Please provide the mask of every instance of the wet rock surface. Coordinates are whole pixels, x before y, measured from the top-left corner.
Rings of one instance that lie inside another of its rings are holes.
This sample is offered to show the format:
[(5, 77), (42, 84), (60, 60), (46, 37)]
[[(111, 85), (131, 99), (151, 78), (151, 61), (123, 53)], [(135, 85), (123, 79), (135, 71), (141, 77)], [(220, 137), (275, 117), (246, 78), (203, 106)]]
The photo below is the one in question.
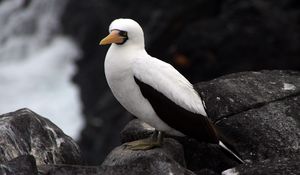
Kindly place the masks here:
[(28, 109), (21, 109), (14, 112), (0, 115), (0, 156), (1, 174), (15, 174), (26, 175), (37, 174), (40, 166), (59, 164), (70, 164), (74, 165), (83, 163), (79, 148), (78, 146), (72, 138), (64, 134), (59, 128), (46, 118), (42, 117)]
[(50, 164), (78, 164), (82, 162), (81, 158), (80, 151), (78, 146), (72, 138), (64, 134), (59, 128), (46, 118), (40, 116), (32, 111), (28, 109), (22, 109), (17, 111), (5, 114), (0, 116), (0, 137), (1, 142), (0, 149), (0, 162), (5, 162), (20, 156), (23, 155), (33, 155), (36, 161), (37, 165)]

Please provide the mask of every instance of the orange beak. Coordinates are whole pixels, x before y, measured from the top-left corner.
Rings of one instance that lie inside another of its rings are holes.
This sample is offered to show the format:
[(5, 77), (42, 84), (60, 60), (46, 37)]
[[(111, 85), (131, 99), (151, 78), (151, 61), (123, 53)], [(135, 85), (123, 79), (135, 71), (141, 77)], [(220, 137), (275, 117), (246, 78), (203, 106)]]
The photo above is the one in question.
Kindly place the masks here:
[(105, 45), (114, 43), (119, 44), (123, 42), (124, 41), (124, 37), (123, 37), (119, 35), (119, 31), (113, 30), (111, 33), (100, 41), (99, 45)]

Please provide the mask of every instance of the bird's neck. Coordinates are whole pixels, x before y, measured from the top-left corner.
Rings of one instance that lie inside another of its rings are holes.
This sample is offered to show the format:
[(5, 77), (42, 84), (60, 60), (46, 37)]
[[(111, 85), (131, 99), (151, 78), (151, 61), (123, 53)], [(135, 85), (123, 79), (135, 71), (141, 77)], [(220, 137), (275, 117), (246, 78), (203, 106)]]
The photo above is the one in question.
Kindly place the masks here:
[(130, 71), (132, 65), (136, 59), (142, 59), (146, 58), (148, 54), (147, 53), (144, 48), (133, 46), (125, 46), (127, 47), (119, 46), (114, 44), (112, 45), (111, 45), (107, 53), (105, 60), (105, 68), (108, 69), (113, 69), (116, 71)]
[(130, 62), (140, 57), (144, 58), (146, 54), (147, 55), (148, 55), (144, 47), (143, 47), (139, 45), (127, 45), (121, 46), (114, 44), (112, 44), (109, 49), (106, 56), (114, 59), (118, 59), (119, 62), (123, 62), (124, 61), (129, 63)]
[(142, 41), (140, 44), (140, 42), (136, 44), (131, 43), (133, 42), (127, 41), (129, 43), (122, 44), (124, 45), (112, 44), (110, 47), (111, 50), (114, 50), (114, 52), (120, 52), (133, 51), (131, 52), (136, 51), (145, 50), (145, 47)]

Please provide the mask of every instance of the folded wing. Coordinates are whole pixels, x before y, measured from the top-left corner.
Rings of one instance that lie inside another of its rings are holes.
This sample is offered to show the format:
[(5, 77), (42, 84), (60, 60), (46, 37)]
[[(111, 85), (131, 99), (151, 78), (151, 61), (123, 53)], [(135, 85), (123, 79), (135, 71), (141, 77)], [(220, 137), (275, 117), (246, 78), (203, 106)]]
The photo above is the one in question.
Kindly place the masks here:
[(160, 118), (171, 127), (179, 131), (200, 141), (204, 141), (212, 143), (218, 143), (218, 140), (216, 132), (213, 126), (207, 116), (200, 97), (188, 80), (183, 77), (179, 72), (170, 65), (155, 58), (150, 58), (148, 59), (137, 59), (133, 67), (134, 78), (139, 87), (143, 96), (149, 101), (159, 118)]

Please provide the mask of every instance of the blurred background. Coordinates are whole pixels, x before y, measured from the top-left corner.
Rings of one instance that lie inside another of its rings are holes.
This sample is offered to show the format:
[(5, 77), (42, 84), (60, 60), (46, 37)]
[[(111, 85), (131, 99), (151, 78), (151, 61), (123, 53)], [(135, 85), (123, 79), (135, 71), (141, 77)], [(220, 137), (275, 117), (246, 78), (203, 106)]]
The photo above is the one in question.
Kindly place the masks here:
[(300, 0), (193, 0), (189, 1), (175, 0), (157, 0), (147, 1), (131, 0), (125, 1), (117, 0), (0, 0), (0, 114), (6, 113), (20, 108), (27, 107), (48, 118), (62, 129), (66, 133), (78, 141), (87, 163), (91, 165), (99, 164), (113, 147), (119, 144), (119, 133), (132, 116), (123, 109), (113, 97), (105, 81), (103, 66), (105, 54), (108, 48), (98, 46), (99, 40), (108, 34), (108, 26), (112, 20), (122, 17), (132, 18), (139, 22), (144, 29), (147, 49), (150, 54), (172, 64), (193, 83), (209, 80), (226, 74), (243, 71), (254, 71), (266, 69), (281, 69), (300, 70)]

